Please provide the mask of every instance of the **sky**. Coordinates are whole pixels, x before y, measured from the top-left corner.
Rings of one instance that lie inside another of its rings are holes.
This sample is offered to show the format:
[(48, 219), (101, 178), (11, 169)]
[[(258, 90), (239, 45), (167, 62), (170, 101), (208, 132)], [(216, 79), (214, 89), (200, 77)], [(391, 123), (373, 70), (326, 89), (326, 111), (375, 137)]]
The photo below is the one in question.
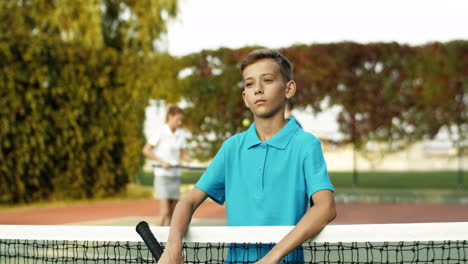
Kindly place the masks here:
[(169, 24), (166, 43), (168, 51), (173, 55), (184, 55), (206, 49), (217, 49), (221, 47), (238, 48), (250, 45), (259, 45), (271, 48), (287, 47), (296, 44), (330, 43), (342, 41), (353, 41), (361, 43), (380, 42), (395, 42), (417, 45), (435, 41), (448, 41), (456, 39), (468, 39), (468, 0), (307, 0), (179, 0), (180, 9), (178, 17)]
[[(270, 48), (288, 47), (294, 44), (328, 43), (344, 41), (352, 41), (360, 43), (385, 42), (395, 42), (412, 45), (419, 45), (435, 41), (444, 42), (459, 39), (468, 40), (468, 0), (179, 0), (180, 10), (177, 18), (169, 23), (168, 33), (163, 43), (171, 55), (180, 56), (200, 51), (204, 49), (217, 49), (221, 47), (238, 48), (250, 45), (258, 45)], [(305, 129), (316, 134), (327, 135), (333, 139), (341, 138), (335, 118), (341, 109), (334, 108), (317, 115), (310, 115), (308, 111), (297, 111), (293, 112), (302, 123)]]

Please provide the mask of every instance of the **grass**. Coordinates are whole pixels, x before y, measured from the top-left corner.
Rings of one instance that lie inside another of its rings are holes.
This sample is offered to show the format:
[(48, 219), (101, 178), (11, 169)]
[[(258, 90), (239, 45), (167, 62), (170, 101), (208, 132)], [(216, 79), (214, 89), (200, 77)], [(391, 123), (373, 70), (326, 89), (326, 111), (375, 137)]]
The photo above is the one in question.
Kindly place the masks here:
[(120, 193), (119, 193), (113, 197), (105, 198), (84, 199), (78, 200), (62, 200), (58, 201), (52, 200), (47, 200), (24, 204), (4, 204), (0, 203), (0, 210), (17, 209), (45, 208), (67, 206), (72, 205), (89, 204), (99, 202), (111, 201), (132, 200), (151, 198), (153, 197), (153, 188), (148, 186), (144, 186), (133, 183), (131, 183), (127, 185), (127, 189)]
[[(135, 183), (140, 185), (147, 186), (153, 186), (154, 175), (153, 172), (149, 172), (141, 171), (135, 175), (134, 180)], [(195, 170), (193, 171), (183, 171), (182, 176), (181, 183), (184, 184), (195, 184), (203, 173), (204, 172), (199, 170)]]
[[(358, 172), (358, 183), (356, 187), (362, 188), (391, 189), (448, 189), (453, 190), (459, 188), (458, 181), (458, 171), (407, 171), (403, 172), (397, 171), (393, 172), (387, 171), (377, 171), (373, 172)], [(338, 188), (348, 188), (352, 187), (352, 172), (331, 172), (330, 176), (334, 185)], [(465, 175), (464, 185), (464, 189), (468, 189), (468, 176)]]
[[(352, 187), (352, 172), (330, 172), (330, 176), (336, 189), (336, 195), (337, 201), (342, 202), (360, 201), (369, 202), (443, 202), (468, 203), (468, 176), (465, 174), (464, 184), (464, 188), (460, 189), (458, 185), (458, 175), (457, 171), (420, 171), (414, 172), (410, 171), (404, 172), (374, 171), (376, 172), (359, 172), (357, 187)], [(41, 201), (29, 204), (10, 205), (6, 204), (0, 204), (0, 210), (10, 209), (35, 208), (41, 208), (63, 206), (78, 204), (86, 204), (105, 201), (144, 199), (153, 197), (153, 172), (141, 172), (135, 175), (133, 182), (127, 186), (126, 190), (111, 198), (103, 198), (87, 200), (45, 201)], [(182, 177), (182, 184), (195, 184), (201, 175), (203, 171), (184, 171)]]
[[(402, 172), (398, 171), (375, 171), (373, 172), (359, 172), (358, 179), (358, 185), (353, 188), (352, 181), (352, 172), (330, 172), (331, 179), (336, 189), (335, 195), (338, 202), (373, 202), (396, 203), (468, 203), (468, 176), (465, 176), (464, 185), (463, 189), (459, 188), (458, 181), (458, 171), (406, 171)], [(182, 177), (182, 184), (195, 184), (201, 175), (202, 171), (184, 171)], [(134, 178), (141, 184), (149, 186), (153, 185), (153, 172), (141, 172)]]
[[(396, 171), (392, 172), (388, 171), (381, 171), (367, 172), (358, 172), (358, 183), (357, 188), (382, 189), (439, 189), (454, 190), (459, 188), (458, 183), (458, 171), (403, 171), (405, 172)], [(330, 172), (330, 176), (333, 183), (336, 188), (352, 188), (352, 172)], [(135, 182), (145, 186), (152, 186), (154, 177), (152, 172), (140, 172), (135, 177)], [(203, 171), (184, 171), (182, 177), (182, 184), (195, 184), (201, 175)], [(468, 191), (468, 176), (465, 174), (464, 189)]]

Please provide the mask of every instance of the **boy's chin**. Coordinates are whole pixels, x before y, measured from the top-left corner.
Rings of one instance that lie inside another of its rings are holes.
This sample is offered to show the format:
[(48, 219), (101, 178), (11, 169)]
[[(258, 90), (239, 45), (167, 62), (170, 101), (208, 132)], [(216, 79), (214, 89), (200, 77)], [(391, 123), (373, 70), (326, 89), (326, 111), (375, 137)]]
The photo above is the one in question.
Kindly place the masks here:
[(279, 107), (275, 109), (269, 109), (271, 110), (265, 109), (255, 109), (258, 111), (253, 111), (254, 116), (257, 118), (264, 119), (268, 119), (274, 117), (279, 114), (283, 115), (284, 117), (284, 112), (281, 111), (281, 109), (283, 108)]
[(271, 112), (264, 112), (256, 113), (253, 115), (257, 118), (262, 119), (268, 119), (273, 117), (278, 113), (274, 111)]

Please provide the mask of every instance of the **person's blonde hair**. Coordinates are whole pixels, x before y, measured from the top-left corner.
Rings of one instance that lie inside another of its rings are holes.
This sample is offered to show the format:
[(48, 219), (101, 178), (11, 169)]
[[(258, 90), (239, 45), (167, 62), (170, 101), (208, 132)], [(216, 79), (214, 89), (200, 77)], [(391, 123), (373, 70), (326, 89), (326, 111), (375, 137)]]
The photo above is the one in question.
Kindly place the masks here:
[(184, 112), (181, 108), (176, 105), (169, 105), (167, 108), (166, 118), (166, 122), (168, 122), (169, 116), (173, 116), (179, 114), (184, 114)]

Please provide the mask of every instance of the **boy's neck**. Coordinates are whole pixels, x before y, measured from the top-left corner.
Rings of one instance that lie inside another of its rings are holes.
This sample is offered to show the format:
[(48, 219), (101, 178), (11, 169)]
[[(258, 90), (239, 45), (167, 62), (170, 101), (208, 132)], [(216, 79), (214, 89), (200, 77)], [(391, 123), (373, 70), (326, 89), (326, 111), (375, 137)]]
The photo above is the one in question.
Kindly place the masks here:
[(275, 116), (268, 118), (255, 118), (255, 120), (256, 132), (259, 139), (263, 142), (267, 141), (271, 138), (277, 133), (286, 125), (288, 121), (284, 118), (284, 115), (275, 115)]

